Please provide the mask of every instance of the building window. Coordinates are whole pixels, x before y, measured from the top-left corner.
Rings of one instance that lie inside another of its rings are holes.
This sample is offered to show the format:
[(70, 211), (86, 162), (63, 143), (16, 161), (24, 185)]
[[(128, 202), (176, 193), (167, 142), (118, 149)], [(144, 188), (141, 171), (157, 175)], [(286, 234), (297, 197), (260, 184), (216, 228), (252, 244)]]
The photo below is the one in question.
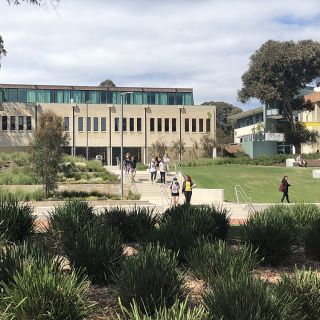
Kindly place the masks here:
[(211, 132), (211, 119), (206, 119), (206, 132)]
[(10, 116), (10, 130), (12, 131), (16, 130), (16, 117), (14, 116)]
[(123, 131), (127, 131), (127, 118), (123, 118), (123, 128), (122, 126)]
[(78, 131), (83, 131), (83, 117), (78, 117)]
[(150, 131), (153, 132), (155, 131), (155, 119), (154, 118), (150, 118)]
[(199, 132), (203, 132), (203, 119), (199, 119)]
[(64, 117), (64, 131), (69, 131), (69, 117)]
[(162, 130), (162, 119), (160, 118), (157, 119), (157, 124), (158, 132), (161, 132)]
[(96, 132), (99, 130), (98, 126), (99, 128), (98, 123), (98, 117), (94, 117), (93, 120), (94, 127), (94, 131)]
[(141, 118), (137, 118), (137, 131), (140, 132), (142, 131), (142, 119)]
[(18, 119), (18, 130), (24, 130), (24, 118), (23, 116), (19, 116)]
[(2, 116), (2, 130), (7, 130), (8, 128), (8, 117), (6, 116)]
[(176, 132), (176, 120), (174, 117), (172, 120), (172, 132)]
[(119, 130), (119, 118), (115, 118), (115, 131), (118, 132)]
[(87, 131), (91, 131), (91, 117), (87, 117)]
[(190, 128), (189, 130), (189, 119), (187, 119), (189, 118), (185, 119), (185, 132), (189, 132)]
[(101, 131), (104, 131), (105, 133), (106, 129), (106, 117), (102, 117), (101, 120)]
[(169, 132), (169, 119), (167, 118), (165, 118), (165, 132)]
[(197, 130), (197, 121), (196, 120), (198, 119), (192, 119), (192, 132), (196, 132)]
[(26, 126), (28, 131), (31, 131), (32, 129), (32, 120), (31, 116), (27, 116), (26, 119)]
[(134, 131), (134, 118), (130, 118), (129, 123), (130, 129), (129, 127), (130, 131)]

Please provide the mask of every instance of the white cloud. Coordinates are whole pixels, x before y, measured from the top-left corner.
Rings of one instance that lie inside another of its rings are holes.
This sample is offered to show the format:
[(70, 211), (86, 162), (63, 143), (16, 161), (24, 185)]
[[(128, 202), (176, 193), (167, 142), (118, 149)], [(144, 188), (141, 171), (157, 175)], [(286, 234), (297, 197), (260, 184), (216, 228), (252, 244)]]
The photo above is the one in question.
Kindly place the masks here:
[(319, 41), (320, 8), (317, 0), (287, 0), (283, 1), (235, 0), (117, 0), (61, 0), (61, 4), (55, 11), (49, 4), (42, 8), (24, 5), (18, 7), (8, 6), (5, 0), (0, 1), (0, 33), (4, 39), (8, 55), (2, 61), (2, 68), (0, 72), (0, 83), (37, 83), (94, 85), (107, 78), (113, 79), (118, 86), (131, 86), (194, 87), (195, 102), (199, 103), (208, 100), (222, 100), (237, 104), (237, 92), (241, 87), (241, 76), (247, 67), (250, 55), (267, 39), (294, 40), (309, 38)]

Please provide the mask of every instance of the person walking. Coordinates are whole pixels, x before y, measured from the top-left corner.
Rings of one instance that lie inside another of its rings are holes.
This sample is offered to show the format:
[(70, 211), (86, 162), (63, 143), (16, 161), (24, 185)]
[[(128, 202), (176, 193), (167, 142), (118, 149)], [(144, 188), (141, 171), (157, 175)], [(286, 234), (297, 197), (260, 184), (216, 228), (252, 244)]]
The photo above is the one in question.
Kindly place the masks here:
[(192, 191), (193, 183), (190, 176), (186, 175), (183, 183), (182, 190), (183, 195), (184, 193), (185, 199), (185, 204), (190, 204), (192, 195)]
[(152, 182), (156, 181), (157, 173), (157, 163), (153, 157), (151, 161), (149, 164), (149, 171), (151, 175), (151, 182), (154, 183)]
[(131, 157), (129, 153), (126, 153), (124, 160), (125, 170), (125, 171), (128, 175), (130, 172)]
[(162, 159), (161, 162), (159, 164), (160, 177), (160, 181), (161, 183), (165, 183), (166, 177), (167, 167), (164, 161)]
[(165, 154), (163, 158), (164, 163), (166, 164), (167, 170), (167, 175), (171, 174), (170, 173), (169, 167), (170, 161), (170, 156), (169, 158), (168, 154)]
[(131, 181), (134, 182), (136, 181), (134, 179), (136, 174), (136, 169), (137, 161), (133, 155), (131, 158), (130, 165)]
[(174, 207), (178, 204), (179, 198), (179, 191), (180, 187), (179, 182), (178, 182), (176, 177), (174, 177), (172, 182), (170, 183), (171, 197), (171, 206)]
[(291, 186), (288, 182), (288, 176), (284, 176), (281, 182), (279, 190), (283, 192), (283, 195), (281, 201), (282, 203), (286, 197), (287, 202), (290, 203), (288, 193), (290, 185)]

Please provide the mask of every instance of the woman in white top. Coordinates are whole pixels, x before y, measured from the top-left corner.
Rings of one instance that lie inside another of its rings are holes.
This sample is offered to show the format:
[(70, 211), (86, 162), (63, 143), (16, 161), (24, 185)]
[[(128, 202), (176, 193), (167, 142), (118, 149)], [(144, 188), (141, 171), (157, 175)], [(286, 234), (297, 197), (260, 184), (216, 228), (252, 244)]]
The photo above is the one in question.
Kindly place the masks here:
[(156, 181), (157, 171), (157, 163), (153, 157), (151, 161), (149, 164), (149, 171), (151, 175), (151, 182)]
[(159, 163), (160, 179), (161, 183), (165, 183), (166, 174), (167, 170), (167, 167), (163, 160)]
[(170, 183), (171, 197), (171, 204), (174, 208), (178, 203), (179, 199), (179, 191), (180, 187), (179, 182), (178, 182), (176, 177), (174, 177), (172, 182)]

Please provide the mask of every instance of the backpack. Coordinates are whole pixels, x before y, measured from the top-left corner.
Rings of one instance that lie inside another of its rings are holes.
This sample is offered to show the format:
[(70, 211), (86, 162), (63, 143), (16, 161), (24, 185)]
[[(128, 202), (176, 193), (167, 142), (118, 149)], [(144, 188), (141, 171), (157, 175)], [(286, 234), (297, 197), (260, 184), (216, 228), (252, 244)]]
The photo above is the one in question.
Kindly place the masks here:
[(279, 192), (284, 192), (284, 184), (282, 183), (280, 183), (279, 188)]
[(179, 191), (179, 183), (177, 182), (172, 182), (171, 189), (172, 193), (178, 193)]

